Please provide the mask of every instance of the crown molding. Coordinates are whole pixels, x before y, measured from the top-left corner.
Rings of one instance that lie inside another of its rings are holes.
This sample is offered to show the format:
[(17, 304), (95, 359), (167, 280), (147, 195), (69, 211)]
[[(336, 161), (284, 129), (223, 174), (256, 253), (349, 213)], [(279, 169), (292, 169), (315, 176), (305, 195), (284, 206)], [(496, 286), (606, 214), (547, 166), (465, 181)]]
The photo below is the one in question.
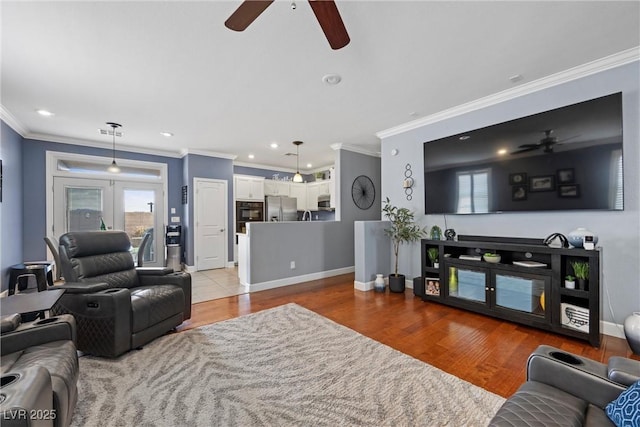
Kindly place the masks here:
[(275, 166), (262, 164), (242, 162), (234, 161), (233, 165), (235, 166), (252, 168), (256, 169), (269, 170), (288, 173), (295, 173), (296, 171), (295, 169), (279, 167)]
[(27, 133), (27, 129), (7, 110), (4, 106), (0, 104), (0, 119), (3, 121), (22, 137), (24, 138)]
[[(51, 135), (34, 133), (29, 133), (22, 138), (27, 139), (73, 145), (77, 145), (81, 146), (105, 149), (111, 150), (112, 146), (111, 143), (106, 143), (72, 138), (55, 136)], [(118, 146), (116, 151), (121, 152), (128, 152), (142, 154), (162, 156), (166, 157), (179, 158), (181, 157), (179, 153), (174, 151), (162, 150), (127, 145), (125, 146)]]
[(353, 152), (370, 156), (377, 157), (381, 157), (381, 152), (369, 150), (365, 148), (348, 144), (338, 143), (330, 144), (330, 148), (335, 151), (340, 150), (344, 150)]
[(446, 110), (375, 133), (378, 138), (383, 139), (410, 131), (431, 124), (504, 102), (510, 100), (588, 76), (628, 64), (640, 60), (640, 45), (609, 56), (580, 65), (507, 90), (502, 91)]
[(211, 157), (226, 159), (235, 160), (237, 157), (237, 155), (232, 155), (227, 153), (223, 153), (206, 150), (192, 149), (182, 149), (180, 152), (180, 157), (184, 157), (190, 154)]

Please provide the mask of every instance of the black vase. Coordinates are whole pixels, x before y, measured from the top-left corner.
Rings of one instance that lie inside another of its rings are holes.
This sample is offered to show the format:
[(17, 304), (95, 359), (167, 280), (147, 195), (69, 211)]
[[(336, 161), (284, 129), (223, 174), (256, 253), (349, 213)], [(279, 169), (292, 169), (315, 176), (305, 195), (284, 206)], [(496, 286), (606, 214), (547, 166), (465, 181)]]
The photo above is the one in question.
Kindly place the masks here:
[(390, 274), (388, 278), (389, 284), (389, 290), (392, 292), (399, 293), (403, 293), (405, 290), (405, 276), (401, 274), (396, 275), (392, 274)]

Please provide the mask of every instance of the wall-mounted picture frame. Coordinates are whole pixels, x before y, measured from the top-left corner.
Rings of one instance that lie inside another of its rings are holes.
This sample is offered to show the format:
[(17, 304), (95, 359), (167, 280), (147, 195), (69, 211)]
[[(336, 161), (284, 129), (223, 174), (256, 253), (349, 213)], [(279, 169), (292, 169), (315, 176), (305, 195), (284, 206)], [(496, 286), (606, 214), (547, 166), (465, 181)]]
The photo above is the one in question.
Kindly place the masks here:
[(557, 180), (558, 184), (569, 184), (574, 183), (575, 178), (574, 173), (574, 169), (572, 168), (564, 168), (566, 169), (561, 169), (557, 170)]
[(579, 185), (577, 184), (572, 184), (568, 185), (559, 185), (558, 188), (558, 196), (564, 198), (576, 198), (580, 197), (580, 192)]
[(513, 174), (509, 174), (509, 184), (512, 185), (522, 185), (526, 184), (527, 180), (527, 174), (525, 173), (511, 173)]
[(512, 200), (515, 201), (523, 201), (527, 199), (527, 196), (528, 190), (526, 185), (515, 185), (513, 186), (512, 187)]
[(529, 192), (538, 192), (551, 191), (555, 190), (555, 177), (552, 175), (546, 175), (544, 176), (539, 176), (531, 177), (530, 179)]

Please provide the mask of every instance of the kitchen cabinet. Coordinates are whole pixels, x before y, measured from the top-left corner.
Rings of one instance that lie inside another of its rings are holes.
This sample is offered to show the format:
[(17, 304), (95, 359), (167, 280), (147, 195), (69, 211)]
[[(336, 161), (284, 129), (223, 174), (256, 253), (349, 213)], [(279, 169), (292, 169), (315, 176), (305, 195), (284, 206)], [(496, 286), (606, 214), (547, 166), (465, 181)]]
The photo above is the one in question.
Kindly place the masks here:
[(290, 196), (290, 183), (287, 181), (273, 180), (269, 179), (265, 179), (264, 184), (264, 190), (265, 196)]
[(307, 184), (307, 209), (313, 211), (318, 211), (318, 197), (320, 193), (320, 187), (317, 182), (312, 182)]
[(264, 201), (264, 183), (265, 179), (262, 177), (234, 175), (234, 196), (235, 200)]
[(307, 184), (303, 183), (295, 183), (291, 182), (289, 188), (289, 196), (296, 198), (297, 202), (297, 211), (303, 211), (308, 209), (307, 194)]

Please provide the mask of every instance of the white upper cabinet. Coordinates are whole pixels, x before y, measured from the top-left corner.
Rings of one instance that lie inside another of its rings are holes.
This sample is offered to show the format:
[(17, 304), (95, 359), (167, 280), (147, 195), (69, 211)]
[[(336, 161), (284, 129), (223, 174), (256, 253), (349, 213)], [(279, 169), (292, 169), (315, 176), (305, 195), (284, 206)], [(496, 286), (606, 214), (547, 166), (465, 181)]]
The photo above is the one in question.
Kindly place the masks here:
[(264, 191), (264, 183), (265, 179), (262, 177), (245, 176), (239, 175), (234, 175), (234, 199), (239, 200), (264, 201), (265, 192)]
[(290, 196), (290, 183), (287, 181), (273, 180), (269, 179), (265, 179), (264, 184), (264, 192), (266, 196)]
[(303, 211), (308, 209), (307, 202), (307, 184), (303, 183), (295, 183), (291, 182), (289, 187), (290, 197), (295, 197), (297, 200), (297, 211)]

